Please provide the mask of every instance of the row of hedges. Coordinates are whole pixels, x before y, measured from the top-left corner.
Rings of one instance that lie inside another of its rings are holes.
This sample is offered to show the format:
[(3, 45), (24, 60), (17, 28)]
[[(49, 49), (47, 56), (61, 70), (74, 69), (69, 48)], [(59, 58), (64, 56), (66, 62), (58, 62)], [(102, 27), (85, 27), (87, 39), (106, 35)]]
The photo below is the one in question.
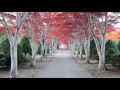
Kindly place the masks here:
[[(116, 43), (112, 40), (108, 40), (106, 43), (105, 56), (106, 63), (109, 63), (116, 67), (120, 68), (120, 41), (117, 43)], [(94, 40), (92, 40), (91, 43), (90, 48), (91, 58), (98, 60), (99, 60), (99, 59), (96, 48)]]
[[(20, 41), (18, 45), (18, 51), (17, 49), (18, 59), (18, 65), (21, 65), (19, 64), (24, 63), (30, 61), (32, 53), (31, 47), (27, 37), (22, 37), (21, 41), (20, 39), (19, 41)], [(0, 47), (0, 66), (5, 66), (9, 67), (11, 63), (10, 52), (10, 45), (8, 39), (6, 38), (5, 40), (1, 42)], [(40, 50), (41, 46), (40, 43), (35, 45), (37, 45), (37, 54), (41, 54)], [(49, 49), (47, 50), (48, 52), (49, 54)], [(44, 52), (45, 54), (45, 51)]]
[[(30, 44), (27, 38), (25, 37), (23, 37), (21, 41), (18, 45), (18, 51), (17, 49), (18, 57), (18, 65), (22, 63), (24, 63), (30, 60), (31, 56), (30, 57), (31, 53), (31, 49)], [(8, 39), (7, 39), (3, 41), (2, 42), (0, 45), (0, 66), (4, 66), (9, 67), (11, 63), (10, 52), (10, 45)]]

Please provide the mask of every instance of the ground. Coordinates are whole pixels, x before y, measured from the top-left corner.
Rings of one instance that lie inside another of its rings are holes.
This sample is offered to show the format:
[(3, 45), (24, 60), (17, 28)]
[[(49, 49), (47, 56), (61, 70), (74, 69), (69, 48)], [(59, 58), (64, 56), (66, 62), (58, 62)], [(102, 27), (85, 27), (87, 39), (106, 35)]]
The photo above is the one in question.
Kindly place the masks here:
[[(85, 60), (78, 60), (80, 59), (75, 57), (77, 56), (72, 55), (69, 51), (65, 50), (59, 50), (55, 53), (51, 55), (53, 56), (47, 56), (49, 57), (45, 59), (44, 62), (40, 62), (40, 56), (37, 56), (37, 60), (36, 67), (32, 68), (29, 67), (29, 65), (30, 63), (25, 64), (18, 67), (19, 73), (19, 77), (22, 78), (120, 78), (120, 70), (116, 68), (111, 66), (112, 65), (107, 64), (108, 70), (109, 71), (99, 70), (98, 69), (98, 65), (96, 60), (91, 60), (91, 64), (87, 64), (86, 65)], [(0, 78), (9, 78), (9, 72), (11, 71), (7, 70), (0, 70)]]
[(111, 64), (106, 64), (108, 70), (107, 71), (103, 70), (99, 70), (98, 68), (98, 64), (97, 60), (90, 60), (91, 64), (86, 64), (85, 62), (85, 58), (84, 60), (80, 60), (80, 59), (74, 56), (72, 56), (76, 61), (79, 65), (87, 69), (87, 71), (91, 73), (91, 74), (96, 76), (98, 78), (120, 78), (120, 69), (117, 68), (112, 66)]
[(84, 68), (75, 62), (75, 61), (71, 56), (71, 55), (68, 50), (59, 50), (54, 54), (53, 58), (54, 57), (53, 59), (44, 69), (40, 70), (39, 71), (34, 77), (35, 78), (94, 78), (95, 76), (91, 74)]
[[(40, 62), (40, 57), (38, 54), (37, 58), (36, 67), (30, 68), (30, 63), (27, 63), (22, 65), (18, 67), (19, 77), (20, 78), (33, 78), (34, 74), (36, 74), (38, 70), (43, 69), (48, 63), (49, 62), (52, 60), (52, 56), (48, 56), (48, 58), (45, 58), (43, 62)], [(0, 70), (0, 78), (9, 78), (9, 77), (10, 73), (9, 75), (10, 71), (11, 70), (6, 69), (8, 70)]]

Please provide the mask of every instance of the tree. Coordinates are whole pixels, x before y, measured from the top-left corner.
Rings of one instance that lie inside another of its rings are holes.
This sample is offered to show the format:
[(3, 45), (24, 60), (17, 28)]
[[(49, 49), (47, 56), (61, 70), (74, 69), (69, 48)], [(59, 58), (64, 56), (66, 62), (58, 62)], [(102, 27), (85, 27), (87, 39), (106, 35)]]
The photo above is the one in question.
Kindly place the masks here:
[[(95, 25), (96, 23), (99, 27), (99, 29), (98, 29), (101, 34), (102, 38), (101, 36), (102, 40), (101, 38), (101, 46), (100, 48), (99, 42), (96, 35), (95, 34), (95, 30), (93, 30), (92, 26), (93, 28), (92, 19), (91, 21), (92, 14), (90, 13), (88, 13), (89, 29), (90, 27), (91, 32), (95, 42), (97, 50), (97, 52), (99, 56), (99, 69), (105, 69), (106, 71), (107, 68), (105, 64), (105, 45), (106, 41), (104, 40), (106, 40), (106, 36), (107, 24), (107, 13), (105, 13), (105, 21), (102, 23), (104, 23), (101, 29), (100, 23), (96, 20), (96, 17), (93, 17), (96, 21)], [(101, 17), (102, 19), (103, 21), (103, 17)]]
[[(13, 13), (8, 14), (10, 13), (4, 13), (2, 12), (0, 13), (2, 18), (0, 21), (5, 28), (7, 33), (9, 42), (10, 42), (10, 46), (11, 60), (11, 64), (10, 77), (13, 78), (17, 78), (18, 76), (17, 61), (17, 44), (20, 33), (19, 34), (21, 27), (22, 29), (23, 24), (27, 18), (28, 14), (28, 12), (22, 13), (18, 12), (14, 13), (16, 15), (13, 15)], [(12, 27), (13, 25), (12, 29), (9, 25), (9, 24), (12, 24)], [(14, 19), (16, 22), (16, 24), (13, 22)], [(8, 22), (6, 19), (6, 18), (10, 20)], [(14, 26), (13, 26), (14, 24), (16, 25)]]

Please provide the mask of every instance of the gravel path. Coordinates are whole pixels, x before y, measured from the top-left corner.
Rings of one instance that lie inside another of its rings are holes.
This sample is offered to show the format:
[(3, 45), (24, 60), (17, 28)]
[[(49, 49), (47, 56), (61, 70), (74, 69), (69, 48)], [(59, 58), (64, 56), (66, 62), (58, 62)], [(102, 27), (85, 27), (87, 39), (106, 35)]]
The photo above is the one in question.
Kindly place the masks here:
[(48, 63), (46, 67), (44, 67), (44, 69), (38, 71), (33, 78), (94, 78), (94, 76), (93, 76), (84, 68), (76, 63), (75, 61), (71, 56), (69, 52), (70, 51), (64, 50), (58, 50), (55, 54), (54, 52), (53, 59), (52, 61)]

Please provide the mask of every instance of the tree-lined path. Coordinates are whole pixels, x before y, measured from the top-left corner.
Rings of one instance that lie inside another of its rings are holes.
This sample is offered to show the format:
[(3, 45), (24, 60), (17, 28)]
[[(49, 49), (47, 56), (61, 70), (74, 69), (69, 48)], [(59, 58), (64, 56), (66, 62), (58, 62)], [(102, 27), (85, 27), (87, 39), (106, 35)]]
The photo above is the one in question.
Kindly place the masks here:
[[(87, 66), (92, 65), (92, 60), (96, 61), (97, 66), (93, 70), (97, 68), (100, 71), (104, 70), (107, 71), (109, 70), (108, 64), (109, 64), (120, 69), (120, 12), (0, 12), (0, 67), (1, 69), (5, 68), (9, 68), (10, 78), (20, 78), (19, 68), (18, 67), (23, 64), (29, 64), (29, 68), (34, 68), (38, 62), (37, 55), (41, 56), (40, 57), (39, 59), (40, 63), (46, 62), (45, 61), (45, 60), (50, 58), (48, 56), (54, 55), (54, 57), (53, 61), (49, 63), (47, 67), (39, 72), (35, 77), (88, 77), (92, 77), (85, 69), (80, 66), (72, 59), (71, 54), (75, 56), (80, 61), (86, 61), (84, 62)], [(65, 46), (71, 52), (69, 53), (68, 51), (64, 50), (56, 50), (61, 47)], [(81, 56), (85, 55), (85, 59)]]
[(71, 56), (68, 50), (58, 50), (55, 54), (54, 52), (53, 60), (49, 63), (48, 64), (45, 68), (39, 71), (34, 77), (35, 78), (94, 78), (94, 76), (93, 76), (84, 68), (76, 63), (75, 61)]

